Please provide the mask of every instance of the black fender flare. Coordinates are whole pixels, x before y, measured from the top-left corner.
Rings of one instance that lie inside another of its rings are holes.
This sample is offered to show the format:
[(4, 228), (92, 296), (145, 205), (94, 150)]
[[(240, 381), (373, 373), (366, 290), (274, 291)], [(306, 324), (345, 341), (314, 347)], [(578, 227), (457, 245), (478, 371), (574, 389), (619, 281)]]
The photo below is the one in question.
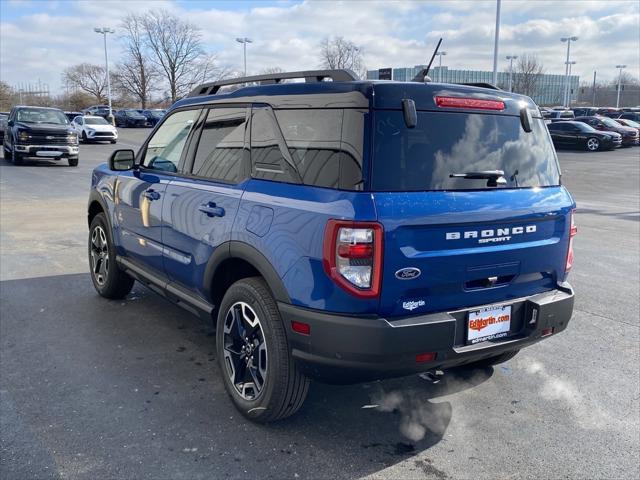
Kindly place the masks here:
[(87, 205), (87, 220), (89, 217), (90, 210), (92, 204), (97, 202), (100, 206), (105, 214), (110, 224), (110, 216), (108, 207), (105, 200), (96, 189), (92, 188), (90, 191), (89, 198)]
[(206, 292), (212, 292), (214, 287), (213, 283), (213, 279), (219, 266), (226, 260), (233, 258), (241, 259), (249, 263), (258, 271), (268, 284), (277, 302), (291, 303), (291, 300), (282, 280), (272, 265), (266, 257), (254, 247), (249, 244), (238, 241), (228, 241), (218, 246), (208, 261), (205, 269), (203, 286)]

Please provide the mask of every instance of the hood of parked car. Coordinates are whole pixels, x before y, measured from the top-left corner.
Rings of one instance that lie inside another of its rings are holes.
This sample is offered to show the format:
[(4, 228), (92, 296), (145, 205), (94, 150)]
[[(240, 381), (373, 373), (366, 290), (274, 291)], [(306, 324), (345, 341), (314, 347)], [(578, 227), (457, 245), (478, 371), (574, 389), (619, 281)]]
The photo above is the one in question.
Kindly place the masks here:
[(70, 125), (66, 125), (47, 123), (40, 123), (38, 124), (21, 122), (17, 122), (15, 126), (18, 126), (20, 130), (28, 131), (34, 133), (44, 135), (48, 134), (57, 135), (68, 133), (75, 133), (73, 129)]
[(99, 132), (112, 132), (116, 130), (112, 125), (104, 124), (87, 124), (89, 125), (85, 125), (86, 129), (90, 129)]

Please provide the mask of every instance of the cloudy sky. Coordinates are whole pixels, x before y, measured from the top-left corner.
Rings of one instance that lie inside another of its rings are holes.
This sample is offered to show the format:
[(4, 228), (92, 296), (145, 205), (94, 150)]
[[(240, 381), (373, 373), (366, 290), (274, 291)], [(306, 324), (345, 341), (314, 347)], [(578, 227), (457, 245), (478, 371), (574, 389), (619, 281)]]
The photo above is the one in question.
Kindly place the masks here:
[[(298, 70), (317, 67), (319, 63), (317, 44), (324, 36), (342, 36), (364, 47), (367, 68), (409, 66), (426, 63), (439, 37), (444, 38), (441, 49), (449, 52), (442, 63), (452, 68), (492, 70), (495, 0), (479, 1), (296, 1), (112, 0), (90, 1), (0, 0), (0, 79), (13, 85), (27, 81), (48, 83), (52, 91), (59, 91), (61, 72), (68, 66), (83, 62), (103, 64), (102, 38), (93, 32), (93, 26), (108, 26), (117, 29), (121, 18), (128, 13), (164, 8), (201, 27), (206, 50), (217, 53), (219, 61), (232, 69), (241, 70), (242, 46), (233, 40), (238, 36), (247, 36), (255, 40), (248, 48), (248, 68), (251, 74), (270, 67)], [(548, 73), (564, 73), (566, 46), (559, 41), (561, 36), (576, 35), (581, 38), (572, 46), (572, 60), (577, 61), (573, 71), (588, 81), (597, 69), (599, 79), (608, 80), (615, 77), (615, 64), (627, 64), (629, 73), (639, 77), (640, 39), (640, 2), (611, 0), (589, 1), (503, 0), (500, 45), (500, 69), (506, 68), (505, 54), (532, 53), (538, 55)], [(110, 58), (117, 61), (120, 49), (117, 33), (110, 40)]]

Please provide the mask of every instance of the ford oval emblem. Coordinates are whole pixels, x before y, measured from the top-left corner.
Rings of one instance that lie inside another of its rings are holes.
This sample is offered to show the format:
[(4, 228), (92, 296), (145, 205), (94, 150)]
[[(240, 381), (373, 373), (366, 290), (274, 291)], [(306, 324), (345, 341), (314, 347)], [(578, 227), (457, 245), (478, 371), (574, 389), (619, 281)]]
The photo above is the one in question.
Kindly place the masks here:
[(402, 280), (409, 280), (417, 278), (421, 275), (421, 270), (417, 268), (413, 267), (408, 267), (399, 270), (395, 272), (395, 278)]

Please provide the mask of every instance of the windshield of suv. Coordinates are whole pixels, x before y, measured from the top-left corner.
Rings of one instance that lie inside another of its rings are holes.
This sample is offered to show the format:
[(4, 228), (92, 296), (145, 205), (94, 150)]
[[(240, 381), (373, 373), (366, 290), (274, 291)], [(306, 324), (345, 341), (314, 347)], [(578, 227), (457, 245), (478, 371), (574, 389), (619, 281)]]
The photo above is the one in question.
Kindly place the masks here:
[(449, 175), (480, 171), (503, 170), (507, 188), (528, 187), (539, 187), (559, 185), (560, 177), (556, 156), (543, 119), (533, 118), (531, 133), (523, 130), (519, 117), (506, 115), (442, 112), (418, 112), (417, 126), (412, 129), (407, 128), (401, 111), (380, 111), (375, 112), (374, 154), (371, 184), (373, 191), (473, 190), (490, 188), (486, 179), (453, 178)]
[(39, 124), (42, 123), (59, 124), (64, 125), (69, 124), (69, 121), (62, 111), (39, 108), (25, 108), (17, 110), (16, 121), (26, 123), (35, 123)]
[(620, 121), (618, 122), (623, 124), (623, 125), (635, 128), (640, 128), (640, 123), (636, 122), (632, 120), (626, 119), (618, 119), (615, 121)]
[(135, 117), (133, 116), (137, 117), (141, 115), (139, 112), (130, 110), (129, 111), (125, 111), (125, 115), (128, 116)]
[(103, 118), (99, 117), (97, 118), (85, 118), (85, 124), (90, 125), (99, 125), (110, 124)]

